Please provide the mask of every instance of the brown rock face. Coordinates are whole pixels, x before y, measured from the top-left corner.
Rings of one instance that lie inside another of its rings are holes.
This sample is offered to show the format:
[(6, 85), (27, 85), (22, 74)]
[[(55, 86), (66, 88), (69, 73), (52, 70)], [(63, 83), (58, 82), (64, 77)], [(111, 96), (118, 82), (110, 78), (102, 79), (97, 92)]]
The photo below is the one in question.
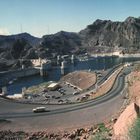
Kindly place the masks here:
[(124, 111), (120, 116), (114, 126), (114, 134), (117, 136), (121, 135), (122, 136), (127, 136), (129, 129), (127, 128), (130, 128), (137, 116), (137, 115), (136, 111), (134, 107), (134, 103), (131, 103)]

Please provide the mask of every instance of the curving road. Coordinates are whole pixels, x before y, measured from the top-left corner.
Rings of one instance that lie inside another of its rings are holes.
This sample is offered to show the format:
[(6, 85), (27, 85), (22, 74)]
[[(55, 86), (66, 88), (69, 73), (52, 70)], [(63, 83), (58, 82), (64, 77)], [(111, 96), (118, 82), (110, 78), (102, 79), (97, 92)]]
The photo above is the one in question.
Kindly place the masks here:
[(82, 103), (70, 105), (46, 105), (46, 106), (50, 111), (51, 112), (40, 113), (36, 114), (32, 112), (32, 108), (36, 107), (38, 105), (24, 104), (15, 103), (2, 99), (0, 99), (0, 119), (6, 119), (11, 120), (11, 123), (0, 123), (0, 129), (6, 129), (19, 130), (30, 131), (28, 130), (34, 131), (47, 129), (55, 131), (84, 126), (88, 125), (92, 125), (101, 122), (105, 121), (103, 120), (111, 119), (111, 116), (115, 114), (121, 107), (124, 101), (123, 96), (124, 96), (122, 90), (124, 89), (125, 81), (125, 75), (129, 73), (130, 72), (130, 68), (125, 68), (122, 73), (118, 76), (114, 85), (110, 92), (107, 94), (97, 99), (92, 100)]

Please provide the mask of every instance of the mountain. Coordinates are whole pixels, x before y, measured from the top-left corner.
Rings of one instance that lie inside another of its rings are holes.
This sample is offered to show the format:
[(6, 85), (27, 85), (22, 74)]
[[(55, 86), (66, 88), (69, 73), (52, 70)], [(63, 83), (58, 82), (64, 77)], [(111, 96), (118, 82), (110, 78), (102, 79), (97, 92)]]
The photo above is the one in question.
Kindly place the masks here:
[(121, 22), (117, 21), (114, 22), (110, 20), (103, 20), (97, 19), (93, 24), (89, 25), (83, 30), (82, 30), (78, 33), (74, 33), (66, 32), (62, 31), (52, 35), (49, 35), (43, 36), (43, 40), (42, 45), (46, 47), (50, 50), (50, 53), (53, 52), (60, 54), (67, 54), (72, 52), (77, 54), (80, 53), (84, 52), (93, 53), (101, 53), (110, 52), (118, 50), (122, 51), (125, 53), (131, 53), (140, 52), (140, 18), (128, 17), (125, 21)]
[(0, 35), (0, 48), (2, 48), (6, 47), (4, 48), (11, 47), (16, 40), (20, 40), (23, 39), (27, 41), (28, 42), (30, 42), (30, 45), (34, 46), (38, 45), (38, 44), (40, 40), (41, 39), (36, 37), (29, 35), (31, 34), (25, 33), (22, 33), (20, 34), (4, 36), (6, 35)]
[(123, 50), (128, 53), (129, 52), (134, 52), (140, 49), (140, 18), (129, 17), (123, 22), (115, 22), (108, 20), (97, 20), (92, 24), (87, 26), (87, 28), (79, 32), (79, 34), (82, 39), (82, 46), (84, 46), (87, 50), (95, 52), (105, 52), (116, 49), (120, 49)]
[(38, 56), (39, 55), (35, 54), (36, 49), (40, 43), (41, 39), (30, 35), (31, 34), (26, 33), (22, 33), (22, 34), (13, 35), (5, 36), (4, 35), (0, 35), (0, 68), (1, 68), (0, 70), (6, 70), (13, 67), (15, 68), (19, 66), (19, 60), (16, 59), (25, 58), (38, 58)]
[(47, 35), (43, 36), (42, 42), (42, 46), (46, 47), (50, 53), (56, 53), (60, 55), (68, 54), (73, 53), (77, 51), (81, 45), (81, 39), (79, 35), (79, 34), (71, 32), (70, 32), (61, 31), (57, 33), (52, 35)]
[(11, 59), (16, 59), (21, 58), (27, 55), (29, 50), (30, 50), (37, 47), (39, 44), (41, 40), (40, 38), (34, 37), (27, 33), (23, 33), (21, 34), (6, 36), (4, 36), (0, 35), (0, 58)]

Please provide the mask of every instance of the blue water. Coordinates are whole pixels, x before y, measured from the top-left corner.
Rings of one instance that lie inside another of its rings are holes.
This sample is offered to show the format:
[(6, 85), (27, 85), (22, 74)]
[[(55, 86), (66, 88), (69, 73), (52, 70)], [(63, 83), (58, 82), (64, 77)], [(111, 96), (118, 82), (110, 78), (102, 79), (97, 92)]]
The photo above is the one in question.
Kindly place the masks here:
[[(128, 62), (139, 61), (140, 59), (140, 58), (120, 58), (104, 57), (100, 57), (98, 58), (93, 58), (87, 61), (79, 61), (74, 64), (69, 64), (69, 65), (65, 71), (67, 73), (77, 70), (104, 70), (111, 68), (116, 65), (120, 64), (121, 63)], [(27, 87), (27, 88), (34, 85), (37, 85), (43, 82), (48, 81), (58, 81), (61, 77), (61, 71), (60, 67), (54, 67), (50, 72), (49, 70), (49, 75), (45, 78), (44, 78), (39, 75), (32, 76), (18, 79), (18, 81), (17, 81), (12, 84), (7, 86), (8, 92), (8, 94), (12, 94), (19, 93), (21, 92), (23, 87)]]

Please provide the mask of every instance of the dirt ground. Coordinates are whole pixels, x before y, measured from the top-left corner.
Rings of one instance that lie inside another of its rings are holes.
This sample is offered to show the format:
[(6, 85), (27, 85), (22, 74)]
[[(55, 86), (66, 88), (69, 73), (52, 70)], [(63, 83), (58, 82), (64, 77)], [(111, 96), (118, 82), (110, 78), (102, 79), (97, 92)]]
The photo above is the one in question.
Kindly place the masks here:
[(75, 86), (83, 90), (88, 88), (95, 84), (96, 82), (96, 74), (93, 72), (80, 71), (77, 71), (70, 73), (67, 75), (63, 77), (62, 77), (60, 81), (62, 81), (70, 83)]
[(134, 73), (133, 71), (129, 77), (129, 93), (131, 100), (131, 102), (133, 102), (137, 99), (135, 98), (139, 98), (140, 96), (140, 71), (134, 71)]

